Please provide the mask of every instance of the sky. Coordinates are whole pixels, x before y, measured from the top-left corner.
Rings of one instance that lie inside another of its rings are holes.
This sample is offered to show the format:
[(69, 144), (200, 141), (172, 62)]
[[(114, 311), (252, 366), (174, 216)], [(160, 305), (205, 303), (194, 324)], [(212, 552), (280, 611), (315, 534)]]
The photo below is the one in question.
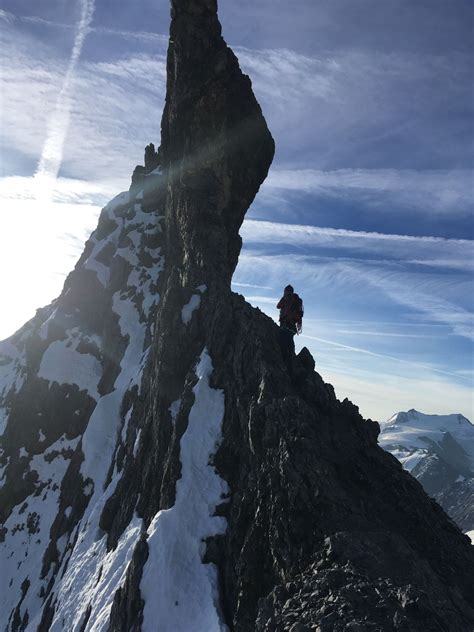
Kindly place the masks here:
[[(220, 16), (226, 41), (233, 47), (254, 88), (276, 142), (275, 162), (242, 227), (243, 249), (232, 286), (263, 311), (277, 320), (276, 304), (286, 283), (291, 283), (306, 303), (303, 334), (296, 339), (297, 350), (307, 345), (323, 378), (333, 384), (339, 398), (349, 397), (366, 417), (384, 421), (397, 411), (415, 408), (426, 413), (461, 413), (473, 420), (474, 260), (473, 238), (474, 5), (468, 0), (220, 0)], [(1, 55), (0, 98), (1, 167), (0, 172), (0, 339), (8, 336), (60, 293), (66, 274), (73, 268), (105, 202), (129, 186), (134, 165), (142, 163), (145, 144), (159, 141), (164, 91), (169, 6), (166, 0), (39, 0), (2, 0), (0, 12)]]

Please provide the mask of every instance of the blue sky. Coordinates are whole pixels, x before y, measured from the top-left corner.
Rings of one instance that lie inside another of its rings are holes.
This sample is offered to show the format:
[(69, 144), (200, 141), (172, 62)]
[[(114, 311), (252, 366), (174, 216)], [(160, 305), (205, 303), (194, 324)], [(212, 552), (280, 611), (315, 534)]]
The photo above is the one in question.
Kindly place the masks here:
[[(397, 411), (413, 407), (429, 413), (461, 412), (472, 419), (474, 258), (473, 187), (473, 43), (474, 9), (471, 0), (296, 0), (290, 3), (279, 0), (221, 1), (220, 14), (224, 34), (251, 79), (278, 147), (272, 169), (243, 226), (244, 249), (234, 277), (234, 289), (276, 319), (275, 303), (284, 285), (291, 281), (306, 303), (304, 334), (297, 339), (297, 347), (308, 345), (324, 378), (333, 383), (340, 398), (349, 396), (366, 416), (384, 420)], [(0, 16), (2, 68), (0, 80), (2, 155), (0, 178), (0, 287), (9, 299), (0, 316), (0, 338), (8, 335), (58, 293), (103, 205), (110, 197), (127, 188), (134, 165), (141, 162), (145, 144), (158, 142), (165, 83), (165, 61), (169, 9), (166, 0), (76, 0), (3, 0)]]

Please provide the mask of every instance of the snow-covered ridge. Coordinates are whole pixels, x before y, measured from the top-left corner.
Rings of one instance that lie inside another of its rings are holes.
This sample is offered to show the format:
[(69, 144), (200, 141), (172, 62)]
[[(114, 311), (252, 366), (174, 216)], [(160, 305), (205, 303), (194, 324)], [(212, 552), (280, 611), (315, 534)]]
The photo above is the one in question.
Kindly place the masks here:
[[(40, 623), (47, 597), (58, 607), (51, 629), (63, 629), (67, 611), (72, 630), (84, 620), (87, 602), (77, 603), (78, 572), (96, 603), (98, 625), (105, 624), (115, 591), (120, 583), (118, 572), (124, 576), (133, 545), (141, 531), (136, 521), (129, 525), (113, 555), (106, 552), (105, 537), (97, 539), (101, 510), (120, 478), (122, 469), (115, 461), (118, 447), (126, 444), (129, 421), (134, 407), (123, 408), (131, 389), (140, 389), (143, 372), (152, 338), (153, 311), (159, 302), (158, 285), (162, 269), (160, 211), (146, 208), (143, 194), (133, 195), (127, 192), (118, 196), (103, 209), (97, 230), (93, 233), (75, 270), (67, 279), (62, 295), (13, 336), (0, 344), (0, 508), (5, 516), (0, 534), (0, 629), (11, 629), (18, 625), (35, 631)], [(69, 484), (80, 485), (72, 499), (65, 500), (63, 484), (69, 476)], [(2, 490), (6, 499), (17, 498), (17, 504), (10, 508), (2, 500)], [(126, 458), (134, 458), (133, 450), (128, 450)], [(91, 282), (91, 274), (97, 278), (97, 285)], [(25, 482), (18, 486), (18, 475)]]
[(209, 382), (213, 370), (212, 361), (205, 348), (196, 369), (197, 383), (193, 389), (195, 400), (189, 415), (188, 426), (180, 441), (181, 477), (176, 486), (176, 502), (170, 509), (159, 511), (148, 528), (149, 557), (144, 567), (140, 590), (145, 602), (143, 632), (182, 632), (196, 630), (223, 632), (228, 629), (221, 621), (219, 606), (217, 569), (211, 564), (202, 564), (205, 539), (225, 532), (227, 524), (225, 518), (214, 515), (216, 506), (222, 503), (229, 491), (226, 483), (218, 474), (210, 462), (219, 445), (224, 414), (224, 392), (211, 388)]
[(379, 442), (385, 449), (389, 449), (403, 464), (410, 472), (425, 455), (430, 451), (446, 452), (446, 441), (448, 433), (457, 442), (465, 455), (466, 463), (474, 472), (474, 425), (466, 418), (459, 414), (443, 415), (425, 414), (412, 409), (406, 412), (400, 412), (391, 417), (388, 421), (381, 423), (381, 433)]

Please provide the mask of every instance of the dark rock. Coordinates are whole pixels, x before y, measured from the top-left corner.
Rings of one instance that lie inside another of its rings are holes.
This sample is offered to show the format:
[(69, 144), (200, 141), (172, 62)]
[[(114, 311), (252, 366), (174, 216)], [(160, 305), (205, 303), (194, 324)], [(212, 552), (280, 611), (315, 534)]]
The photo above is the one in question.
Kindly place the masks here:
[(315, 368), (315, 363), (314, 359), (309, 351), (306, 347), (303, 347), (299, 353), (297, 358), (305, 369), (312, 374)]
[(145, 147), (144, 162), (144, 166), (138, 165), (135, 168), (132, 175), (131, 182), (130, 191), (136, 193), (141, 189), (147, 189), (155, 185), (157, 180), (159, 181), (161, 177), (158, 169), (161, 165), (162, 161), (160, 154), (160, 147), (157, 152), (153, 143), (151, 143)]
[(134, 191), (144, 184), (145, 180), (145, 175), (146, 171), (145, 166), (137, 165), (134, 170), (132, 175), (131, 182), (130, 191)]
[(155, 150), (155, 147), (153, 143), (151, 143), (145, 147), (145, 153), (144, 161), (145, 165), (145, 172), (147, 175), (159, 167), (161, 163), (159, 152)]
[(450, 485), (444, 486), (435, 496), (436, 499), (446, 512), (456, 523), (463, 531), (470, 531), (474, 525), (474, 476), (460, 480), (456, 480)]

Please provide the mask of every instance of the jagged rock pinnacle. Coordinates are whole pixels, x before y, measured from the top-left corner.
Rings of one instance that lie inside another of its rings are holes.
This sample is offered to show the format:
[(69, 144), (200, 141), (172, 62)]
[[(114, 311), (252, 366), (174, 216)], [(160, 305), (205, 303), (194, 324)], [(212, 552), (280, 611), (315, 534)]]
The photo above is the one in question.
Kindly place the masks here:
[(238, 232), (246, 212), (266, 176), (273, 157), (274, 143), (252, 90), (250, 79), (241, 72), (237, 59), (222, 37), (216, 2), (173, 0), (167, 65), (167, 95), (162, 120), (162, 139), (161, 150), (170, 190), (166, 210), (169, 239), (178, 248), (172, 262), (182, 259), (185, 268), (198, 270), (206, 277), (209, 267), (218, 270), (218, 278), (228, 284), (237, 262), (241, 242)]

